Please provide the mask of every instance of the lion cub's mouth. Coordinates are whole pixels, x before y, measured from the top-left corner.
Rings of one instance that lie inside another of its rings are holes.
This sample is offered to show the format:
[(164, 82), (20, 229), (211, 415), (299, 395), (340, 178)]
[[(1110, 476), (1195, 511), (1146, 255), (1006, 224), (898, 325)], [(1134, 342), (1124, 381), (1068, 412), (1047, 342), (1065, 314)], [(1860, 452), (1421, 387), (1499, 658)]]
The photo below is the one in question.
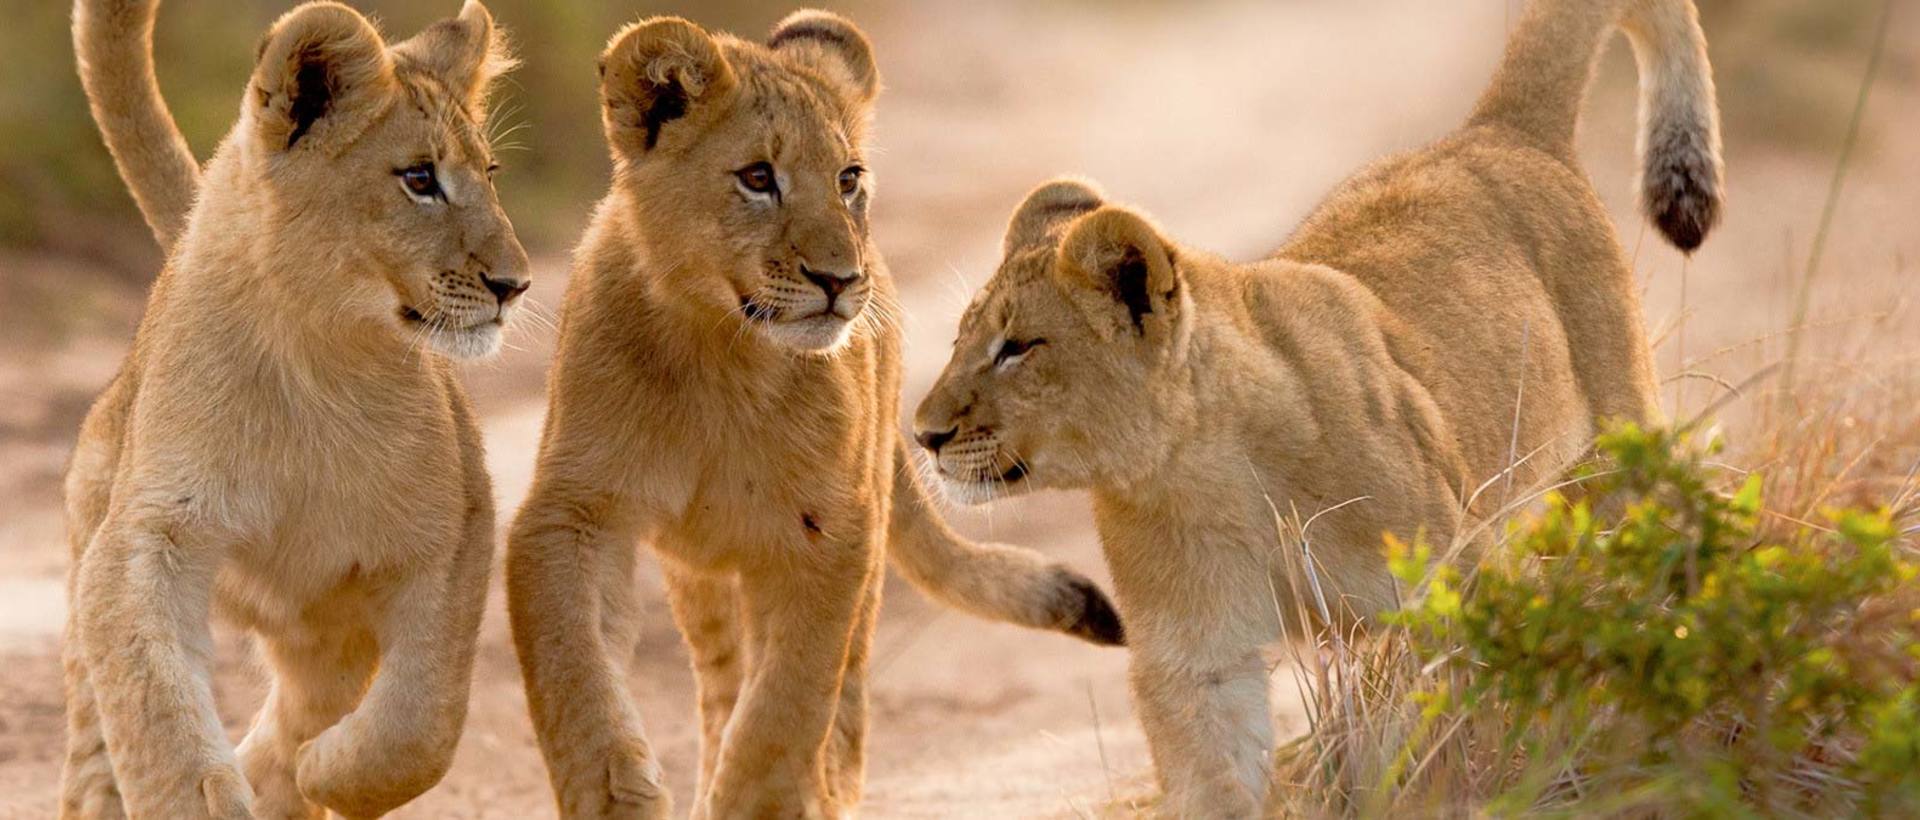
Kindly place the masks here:
[(758, 321), (771, 321), (779, 318), (782, 312), (778, 307), (765, 304), (747, 295), (739, 296), (741, 313), (748, 319)]
[(1029, 488), (1030, 467), (1024, 459), (1015, 458), (1010, 466), (1002, 470), (995, 469), (996, 465), (951, 472), (937, 463), (934, 470), (949, 497), (960, 504), (979, 505), (1024, 494)]
[(445, 355), (457, 359), (468, 360), (485, 358), (498, 352), (506, 321), (505, 315), (498, 313), (482, 321), (457, 326), (450, 323), (443, 317), (429, 318), (418, 309), (408, 305), (403, 305), (396, 311), (401, 325), (414, 333), (415, 343), (422, 342)]
[(500, 312), (490, 318), (477, 322), (457, 326), (443, 320), (431, 321), (414, 307), (402, 305), (398, 312), (400, 320), (408, 326), (443, 332), (456, 332), (467, 331), (494, 326), (504, 326), (505, 318)]

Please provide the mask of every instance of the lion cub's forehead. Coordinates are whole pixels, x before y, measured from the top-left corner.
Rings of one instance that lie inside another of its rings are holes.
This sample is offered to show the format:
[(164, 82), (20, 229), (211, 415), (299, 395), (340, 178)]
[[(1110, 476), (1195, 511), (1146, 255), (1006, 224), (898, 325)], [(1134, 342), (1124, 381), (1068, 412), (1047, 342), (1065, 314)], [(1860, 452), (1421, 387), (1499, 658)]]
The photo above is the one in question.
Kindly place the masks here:
[(1054, 292), (1050, 271), (1054, 256), (1051, 247), (1018, 251), (1006, 258), (993, 276), (976, 294), (963, 315), (960, 329), (963, 336), (977, 333), (997, 334), (1020, 314), (1035, 309), (1034, 302), (1046, 298)]
[(850, 99), (846, 93), (824, 77), (799, 69), (767, 52), (763, 46), (733, 39), (726, 53), (741, 83), (740, 111), (765, 127), (785, 151), (796, 157), (831, 162), (857, 155), (866, 135), (868, 116), (866, 108)]
[(402, 92), (397, 115), (419, 119), (423, 123), (435, 161), (442, 162), (462, 162), (483, 166), (492, 163), (492, 152), (485, 129), (473, 111), (433, 73), (403, 62), (396, 73)]

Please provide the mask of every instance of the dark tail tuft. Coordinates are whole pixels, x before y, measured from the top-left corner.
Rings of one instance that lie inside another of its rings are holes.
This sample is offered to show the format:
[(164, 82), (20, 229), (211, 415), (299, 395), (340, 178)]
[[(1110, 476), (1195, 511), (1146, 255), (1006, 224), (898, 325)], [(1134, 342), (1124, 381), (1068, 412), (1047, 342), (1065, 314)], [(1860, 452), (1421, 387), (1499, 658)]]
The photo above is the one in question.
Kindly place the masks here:
[(1060, 622), (1064, 625), (1062, 631), (1097, 645), (1108, 646), (1127, 646), (1124, 626), (1116, 610), (1103, 591), (1092, 581), (1062, 566), (1057, 571), (1061, 577), (1061, 586), (1069, 592), (1063, 603)]
[(1642, 182), (1643, 205), (1646, 215), (1677, 248), (1688, 253), (1698, 248), (1719, 219), (1721, 207), (1718, 165), (1707, 134), (1694, 127), (1658, 128), (1648, 136)]

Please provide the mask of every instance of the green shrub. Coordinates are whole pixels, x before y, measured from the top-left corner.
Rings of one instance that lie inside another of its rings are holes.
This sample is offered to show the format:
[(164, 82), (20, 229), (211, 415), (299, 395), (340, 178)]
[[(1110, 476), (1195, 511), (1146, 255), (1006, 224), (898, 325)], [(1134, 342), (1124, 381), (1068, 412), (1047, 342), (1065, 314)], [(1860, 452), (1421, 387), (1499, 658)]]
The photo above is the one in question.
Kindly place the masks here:
[[(1773, 816), (1790, 813), (1895, 815), (1920, 813), (1920, 640), (1916, 639), (1915, 565), (1900, 548), (1889, 513), (1838, 508), (1811, 522), (1764, 509), (1758, 474), (1730, 483), (1678, 434), (1626, 427), (1604, 434), (1581, 501), (1550, 495), (1544, 511), (1510, 527), (1508, 541), (1467, 579), (1448, 566), (1432, 567), (1426, 546), (1390, 545), (1394, 574), (1423, 593), (1393, 618), (1424, 671), (1422, 726), (1384, 777), (1387, 792), (1419, 787), (1409, 781), (1433, 745), (1465, 741), (1471, 756), (1494, 761), (1474, 802), (1498, 815), (1545, 809), (1708, 816)], [(1491, 719), (1501, 727), (1495, 732), (1445, 732), (1442, 728)]]

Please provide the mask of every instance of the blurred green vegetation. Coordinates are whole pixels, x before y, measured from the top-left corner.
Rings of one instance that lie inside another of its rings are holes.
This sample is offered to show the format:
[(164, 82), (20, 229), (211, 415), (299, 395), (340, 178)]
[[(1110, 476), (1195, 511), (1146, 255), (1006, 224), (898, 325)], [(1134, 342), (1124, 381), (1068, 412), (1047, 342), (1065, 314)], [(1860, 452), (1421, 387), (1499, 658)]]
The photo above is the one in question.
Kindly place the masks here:
[[(571, 242), (593, 201), (604, 191), (609, 165), (599, 129), (595, 61), (607, 38), (622, 24), (652, 14), (681, 14), (710, 27), (750, 36), (766, 31), (796, 3), (741, 0), (699, 3), (487, 0), (489, 9), (509, 33), (524, 61), (497, 92), (495, 111), (503, 127), (522, 126), (509, 141), (524, 147), (503, 152), (502, 193), (527, 244), (537, 250), (559, 250)], [(10, 25), (0, 28), (0, 48), (13, 66), (0, 88), (0, 247), (27, 248), (77, 256), (144, 278), (159, 257), (94, 128), (75, 70), (69, 31), (70, 4), (53, 0), (10, 5)], [(206, 158), (235, 121), (257, 41), (276, 17), (296, 4), (283, 0), (175, 0), (162, 5), (154, 45), (163, 94), (197, 156)], [(461, 0), (351, 0), (351, 4), (372, 16), (389, 39), (395, 42), (458, 10)]]
[[(593, 63), (606, 38), (621, 24), (650, 14), (679, 13), (710, 27), (750, 35), (763, 32), (799, 3), (788, 0), (604, 3), (587, 0), (488, 0), (490, 8), (516, 41), (525, 62), (501, 90), (496, 110), (523, 149), (505, 153), (501, 192), (529, 246), (546, 252), (566, 247), (606, 183), (608, 164), (599, 131)], [(76, 76), (68, 31), (70, 6), (60, 0), (37, 0), (10, 7), (10, 25), (0, 28), (0, 47), (12, 67), (0, 89), (0, 246), (74, 256), (140, 277), (150, 274), (158, 255), (93, 126)], [(1831, 151), (1878, 12), (1880, 0), (1698, 0), (1706, 17), (1730, 138), (1811, 151)], [(295, 5), (288, 0), (173, 0), (162, 8), (155, 47), (163, 91), (197, 156), (206, 157), (236, 117), (239, 95), (249, 73), (255, 44), (276, 15)], [(397, 40), (458, 9), (458, 0), (349, 0), (377, 18), (389, 37)], [(1883, 79), (1909, 83), (1915, 72), (1910, 54), (1895, 48)], [(858, 18), (876, 11), (884, 0), (827, 3)], [(1086, 4), (1085, 14), (1101, 14), (1108, 7)]]
[[(1840, 142), (1884, 2), (1901, 3), (1893, 0), (1696, 0), (1706, 29), (1727, 138), (1830, 155)], [(1900, 48), (1898, 29), (1893, 30), (1880, 83), (1910, 85), (1920, 72), (1911, 48)]]

